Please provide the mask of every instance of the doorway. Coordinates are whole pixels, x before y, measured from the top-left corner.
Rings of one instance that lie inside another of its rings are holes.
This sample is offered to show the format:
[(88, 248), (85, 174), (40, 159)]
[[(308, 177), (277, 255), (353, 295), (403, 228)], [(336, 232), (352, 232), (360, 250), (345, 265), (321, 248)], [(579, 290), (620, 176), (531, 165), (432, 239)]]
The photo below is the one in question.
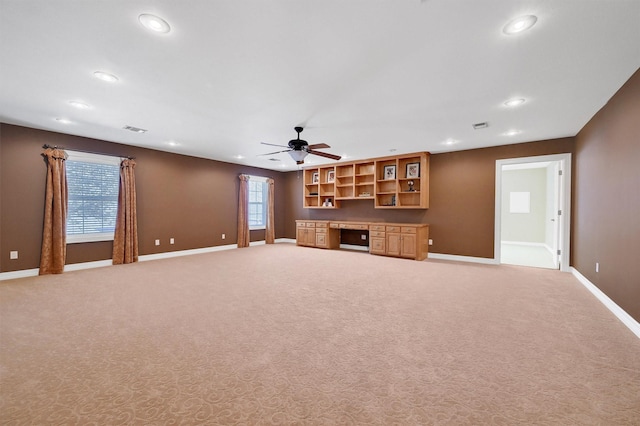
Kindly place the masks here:
[(494, 253), (496, 263), (512, 264), (569, 271), (569, 249), (571, 182), (571, 153), (553, 155), (496, 160), (495, 240)]

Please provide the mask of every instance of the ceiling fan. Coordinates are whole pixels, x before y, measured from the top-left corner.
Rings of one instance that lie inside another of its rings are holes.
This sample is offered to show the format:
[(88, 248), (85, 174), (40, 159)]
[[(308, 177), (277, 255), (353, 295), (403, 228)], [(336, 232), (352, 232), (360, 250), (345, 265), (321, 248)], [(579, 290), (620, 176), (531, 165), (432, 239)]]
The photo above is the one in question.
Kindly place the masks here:
[(294, 129), (298, 134), (297, 138), (289, 141), (287, 146), (272, 144), (261, 142), (262, 144), (271, 146), (288, 147), (289, 149), (260, 155), (271, 155), (284, 152), (288, 152), (292, 159), (299, 165), (304, 163), (304, 159), (307, 154), (315, 155), (335, 160), (340, 160), (341, 156), (318, 151), (316, 149), (330, 148), (330, 146), (323, 143), (310, 145), (305, 141), (300, 139), (300, 134), (303, 130), (303, 127), (295, 127)]

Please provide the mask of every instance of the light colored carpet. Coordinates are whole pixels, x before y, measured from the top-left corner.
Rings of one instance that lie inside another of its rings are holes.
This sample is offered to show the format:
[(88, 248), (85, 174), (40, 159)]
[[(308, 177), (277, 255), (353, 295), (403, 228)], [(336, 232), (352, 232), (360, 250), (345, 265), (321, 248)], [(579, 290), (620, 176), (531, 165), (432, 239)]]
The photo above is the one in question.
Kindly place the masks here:
[(640, 424), (640, 341), (568, 273), (524, 267), (478, 265), (439, 261), (419, 262), (374, 256), (364, 253), (300, 248), (290, 244), (277, 244), (200, 255), (0, 282), (0, 421), (4, 424), (143, 424), (147, 425), (182, 424), (508, 424)]

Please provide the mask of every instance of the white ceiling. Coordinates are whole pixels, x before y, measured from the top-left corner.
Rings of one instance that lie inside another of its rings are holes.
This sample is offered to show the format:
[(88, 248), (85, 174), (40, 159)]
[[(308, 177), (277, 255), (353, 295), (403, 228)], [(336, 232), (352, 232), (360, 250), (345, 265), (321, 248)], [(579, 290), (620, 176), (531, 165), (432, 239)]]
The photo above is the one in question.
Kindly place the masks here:
[[(441, 152), (574, 136), (640, 66), (640, 0), (558, 0), (536, 1), (496, 0), (146, 0), (111, 1), (67, 0), (0, 0), (0, 120), (8, 123), (277, 170), (293, 170), (298, 168), (288, 155), (257, 156), (277, 149), (259, 143), (285, 144), (296, 136), (293, 126), (306, 127), (301, 137), (311, 144), (326, 143), (332, 146), (324, 151), (357, 159), (419, 151)], [(526, 13), (539, 17), (535, 27), (519, 35), (503, 35), (502, 28), (510, 20)], [(151, 33), (137, 21), (141, 13), (154, 13), (169, 22), (173, 31), (163, 35)], [(107, 83), (92, 77), (97, 69), (118, 75), (118, 83)], [(526, 97), (527, 103), (509, 110), (503, 103), (512, 97)], [(91, 109), (77, 110), (68, 103), (72, 100), (84, 101)], [(149, 130), (142, 135), (122, 129), (125, 124)], [(309, 155), (304, 164), (318, 164), (332, 161)], [(487, 129), (473, 130), (472, 123), (488, 121)], [(514, 136), (503, 135), (513, 128), (522, 132)], [(458, 141), (455, 145), (443, 145), (448, 138)], [(66, 118), (72, 122), (64, 125), (55, 118)]]

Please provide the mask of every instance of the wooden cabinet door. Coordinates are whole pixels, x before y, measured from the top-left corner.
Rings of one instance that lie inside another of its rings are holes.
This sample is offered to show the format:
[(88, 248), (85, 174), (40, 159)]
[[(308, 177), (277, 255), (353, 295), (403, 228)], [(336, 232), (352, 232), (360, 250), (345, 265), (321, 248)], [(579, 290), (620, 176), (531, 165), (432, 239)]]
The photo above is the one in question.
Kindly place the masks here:
[(393, 256), (401, 256), (401, 233), (387, 233), (386, 248), (386, 254)]
[(416, 250), (416, 234), (410, 233), (403, 233), (401, 236), (401, 245), (400, 252), (402, 257), (415, 258), (417, 253)]
[(306, 245), (304, 244), (306, 237), (306, 228), (302, 227), (298, 224), (297, 230), (296, 241), (297, 245)]
[(315, 235), (315, 228), (306, 228), (300, 227), (296, 230), (298, 231), (297, 236), (297, 244), (305, 246), (314, 246), (316, 242)]
[(323, 248), (327, 248), (327, 234), (323, 232), (316, 232), (315, 235), (315, 246)]
[(305, 241), (307, 245), (311, 246), (315, 246), (316, 241), (315, 237), (316, 233), (314, 228), (308, 228), (306, 231)]
[(385, 239), (380, 237), (370, 237), (370, 253), (375, 254), (386, 254)]

